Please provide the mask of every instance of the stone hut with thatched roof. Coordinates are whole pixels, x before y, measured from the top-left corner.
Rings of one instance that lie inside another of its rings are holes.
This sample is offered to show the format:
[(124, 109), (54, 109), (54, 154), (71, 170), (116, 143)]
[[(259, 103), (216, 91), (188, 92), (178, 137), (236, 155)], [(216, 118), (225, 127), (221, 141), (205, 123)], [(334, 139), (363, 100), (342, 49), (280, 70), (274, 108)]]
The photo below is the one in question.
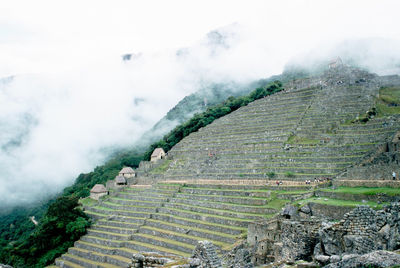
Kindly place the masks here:
[(99, 200), (99, 198), (103, 196), (108, 195), (108, 191), (104, 185), (100, 184), (96, 184), (90, 191), (90, 198), (97, 200)]
[(156, 148), (153, 152), (151, 156), (151, 161), (154, 162), (165, 157), (165, 155), (166, 155), (164, 150), (162, 149), (164, 148)]
[(136, 176), (136, 174), (134, 170), (130, 167), (125, 167), (119, 172), (119, 176), (123, 176), (125, 178), (131, 178)]
[(119, 175), (115, 177), (115, 185), (118, 186), (127, 185), (127, 181), (125, 177), (121, 175)]

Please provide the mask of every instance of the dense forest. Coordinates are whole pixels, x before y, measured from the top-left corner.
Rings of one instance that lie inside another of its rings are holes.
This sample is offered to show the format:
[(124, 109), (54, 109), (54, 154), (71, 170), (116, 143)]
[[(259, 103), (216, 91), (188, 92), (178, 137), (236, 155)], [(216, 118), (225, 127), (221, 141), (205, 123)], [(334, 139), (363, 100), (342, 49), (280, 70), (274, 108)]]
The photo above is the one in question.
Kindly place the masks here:
[[(264, 86), (258, 87), (248, 95), (239, 97), (230, 97), (221, 104), (209, 107), (205, 112), (196, 114), (188, 121), (176, 127), (159, 141), (153, 144), (148, 149), (133, 149), (117, 153), (111, 157), (104, 165), (96, 167), (92, 172), (79, 175), (72, 186), (66, 188), (58, 197), (36, 207), (16, 209), (11, 214), (1, 217), (0, 226), (0, 263), (10, 264), (16, 267), (43, 267), (50, 264), (59, 256), (72, 246), (74, 241), (84, 234), (91, 223), (90, 219), (84, 214), (79, 205), (79, 198), (87, 197), (91, 188), (98, 183), (103, 183), (115, 177), (123, 166), (137, 167), (141, 161), (149, 159), (151, 152), (157, 147), (162, 147), (165, 151), (169, 150), (182, 139), (191, 133), (211, 123), (215, 120), (253, 101), (283, 90), (281, 81), (275, 81)], [(26, 215), (35, 215), (39, 223), (36, 227)]]

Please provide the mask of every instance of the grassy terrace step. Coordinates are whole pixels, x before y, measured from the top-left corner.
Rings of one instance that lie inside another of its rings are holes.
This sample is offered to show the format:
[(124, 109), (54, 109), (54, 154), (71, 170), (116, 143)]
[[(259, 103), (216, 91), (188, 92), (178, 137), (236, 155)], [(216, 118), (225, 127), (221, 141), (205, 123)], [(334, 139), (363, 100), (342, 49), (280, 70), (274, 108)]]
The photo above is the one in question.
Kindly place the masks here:
[(123, 247), (109, 247), (83, 241), (80, 240), (75, 242), (74, 247), (84, 249), (101, 253), (111, 255), (118, 255), (123, 257), (130, 258), (133, 256), (131, 255), (138, 252), (138, 251)]
[(197, 200), (180, 198), (178, 198), (171, 200), (172, 201), (170, 202), (182, 204), (193, 205), (200, 207), (207, 207), (212, 206), (213, 208), (228, 211), (233, 211), (241, 213), (267, 214), (270, 214), (278, 212), (277, 211), (268, 207), (262, 206), (239, 205), (237, 204), (219, 202), (205, 201), (201, 201)]
[(86, 260), (98, 262), (105, 263), (118, 266), (119, 267), (128, 267), (131, 262), (131, 260), (132, 259), (121, 256), (115, 255), (111, 255), (95, 252), (88, 250), (80, 248), (74, 248), (69, 248), (68, 253), (75, 256), (82, 258)]
[(173, 208), (182, 210), (208, 214), (213, 215), (217, 215), (225, 217), (228, 217), (232, 219), (260, 220), (264, 219), (266, 214), (249, 213), (243, 212), (234, 212), (229, 210), (210, 208), (208, 205), (208, 207), (193, 205), (189, 205), (185, 203), (172, 202), (164, 204), (166, 208)]
[(104, 263), (98, 262), (90, 260), (80, 257), (67, 253), (62, 256), (62, 259), (64, 259), (68, 261), (76, 264), (81, 265), (84, 267), (95, 268), (116, 268), (120, 267), (115, 265)]
[[(146, 220), (146, 227), (148, 226), (160, 228), (164, 230), (167, 230), (179, 233), (182, 233), (198, 237), (202, 237), (213, 240), (217, 240), (222, 242), (234, 244), (239, 235), (233, 235), (215, 231), (210, 229), (205, 229), (184, 225), (171, 223), (169, 222), (152, 219)], [(211, 228), (213, 226), (207, 226)]]
[(84, 235), (86, 236), (82, 236), (79, 241), (81, 241), (95, 244), (107, 247), (114, 247), (118, 248), (122, 247), (124, 242), (120, 240), (116, 240), (108, 239), (100, 237), (89, 235)]
[(123, 228), (119, 227), (109, 226), (97, 224), (90, 228), (90, 230), (98, 231), (102, 231), (111, 233), (122, 234), (133, 234), (138, 227), (138, 225), (135, 229), (131, 228)]
[[(205, 240), (205, 238), (201, 236), (196, 236), (174, 231), (162, 229), (152, 226), (143, 226), (139, 231), (139, 233), (144, 234), (146, 234), (158, 237), (164, 238), (178, 242), (185, 243), (191, 245), (196, 246), (197, 242), (200, 241)], [(212, 243), (219, 247), (223, 249), (227, 249), (232, 244), (223, 242), (213, 239), (209, 239)]]
[(158, 246), (175, 250), (182, 252), (185, 252), (189, 254), (192, 253), (195, 246), (194, 244), (190, 244), (181, 242), (166, 238), (158, 236), (159, 235), (154, 235), (142, 233), (138, 233), (131, 238), (135, 241), (139, 241), (140, 242)]
[(124, 228), (131, 229), (135, 229), (144, 222), (144, 219), (139, 219), (134, 223), (129, 223), (131, 222), (113, 220), (103, 219), (101, 219), (97, 221), (97, 224), (104, 226), (111, 226)]
[(216, 195), (196, 194), (182, 193), (178, 193), (176, 198), (183, 198), (196, 200), (207, 201), (222, 202), (235, 204), (246, 205), (263, 205), (267, 204), (267, 202), (265, 198), (253, 198), (237, 196), (220, 196)]
[(243, 227), (247, 227), (247, 226), (251, 221), (252, 220), (238, 219), (233, 219), (229, 217), (224, 217), (222, 216), (209, 214), (190, 211), (179, 209), (166, 207), (160, 209), (160, 212), (166, 214), (174, 215), (185, 218), (204, 221), (208, 221), (212, 223), (224, 224), (230, 226)]
[(180, 256), (189, 257), (191, 256), (191, 253), (170, 248), (161, 246), (154, 244), (147, 243), (135, 240), (133, 241), (125, 241), (125, 247), (135, 249), (139, 251), (150, 252), (157, 252), (163, 254), (168, 253), (166, 254), (171, 254)]
[(172, 189), (156, 189), (158, 188), (144, 189), (146, 190), (130, 187), (126, 187), (125, 189), (124, 187), (124, 192), (138, 193), (143, 194), (160, 194), (169, 195), (174, 193), (175, 191)]
[[(79, 265), (73, 262), (71, 262), (67, 260), (61, 258), (57, 258), (55, 262), (57, 266), (57, 267), (70, 268), (84, 268), (84, 266)], [(52, 266), (47, 266), (50, 267)]]
[(115, 210), (123, 210), (137, 212), (154, 212), (156, 211), (156, 207), (154, 206), (149, 206), (131, 205), (124, 205), (107, 201), (105, 201), (101, 203), (102, 208), (103, 207), (108, 208)]
[(157, 207), (159, 206), (164, 202), (162, 201), (157, 202), (155, 201), (139, 200), (131, 199), (116, 197), (111, 197), (107, 200), (110, 202), (122, 205), (131, 205), (145, 207)]
[(151, 194), (147, 194), (149, 193), (144, 194), (128, 192), (119, 192), (117, 195), (118, 198), (125, 199), (133, 200), (148, 201), (161, 202), (165, 202), (168, 198), (169, 196), (162, 195), (158, 194), (157, 195)]
[(126, 216), (138, 218), (145, 218), (149, 217), (150, 213), (151, 212), (137, 212), (122, 210), (113, 209), (105, 207), (99, 206), (95, 206), (97, 207), (91, 207), (86, 209), (86, 211), (89, 211), (102, 214), (111, 215)]
[(313, 198), (304, 199), (300, 201), (297, 201), (298, 204), (305, 204), (309, 202), (312, 202), (327, 205), (335, 206), (354, 207), (361, 205), (367, 205), (375, 209), (380, 209), (385, 205), (388, 203), (383, 203), (379, 204), (375, 202), (369, 201), (365, 202), (348, 200), (335, 199), (331, 198), (321, 197), (311, 197)]
[(199, 220), (187, 218), (169, 214), (158, 213), (153, 215), (152, 219), (159, 220), (168, 223), (183, 225), (191, 228), (193, 227), (203, 229), (208, 229), (213, 230), (217, 232), (221, 235), (227, 234), (235, 236), (239, 235), (242, 233), (247, 231), (246, 227), (229, 226), (222, 224), (214, 223), (203, 220)]
[[(267, 176), (266, 177), (266, 172), (252, 173), (228, 173), (203, 173), (196, 176), (188, 174), (170, 174), (164, 177), (165, 179), (172, 180), (181, 180), (190, 178), (191, 179), (217, 179), (224, 180), (228, 179), (233, 180), (254, 179), (265, 180)], [(293, 173), (290, 177), (284, 172), (275, 172), (275, 175), (278, 175), (280, 180), (286, 181), (297, 180), (297, 181), (311, 178), (320, 177), (334, 177), (338, 175), (338, 173)]]
[(127, 240), (129, 239), (131, 235), (129, 234), (119, 234), (111, 232), (102, 231), (98, 230), (95, 230), (92, 228), (88, 230), (87, 233), (90, 236), (95, 236), (101, 238), (116, 240)]
[(238, 196), (242, 198), (245, 197), (259, 197), (268, 198), (270, 195), (269, 191), (264, 190), (260, 189), (258, 190), (236, 189), (223, 189), (219, 188), (203, 187), (199, 188), (199, 187), (190, 188), (192, 187), (182, 187), (180, 193), (198, 194), (203, 195), (215, 195), (234, 196)]

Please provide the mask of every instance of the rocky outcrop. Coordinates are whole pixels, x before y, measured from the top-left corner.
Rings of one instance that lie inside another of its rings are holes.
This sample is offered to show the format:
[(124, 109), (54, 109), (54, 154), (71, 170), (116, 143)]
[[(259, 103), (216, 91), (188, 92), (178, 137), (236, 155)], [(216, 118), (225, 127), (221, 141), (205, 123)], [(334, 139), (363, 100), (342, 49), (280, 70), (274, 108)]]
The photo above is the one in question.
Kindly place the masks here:
[(227, 254), (227, 260), (226, 267), (229, 268), (253, 268), (254, 266), (252, 262), (251, 261), (251, 252), (247, 249), (243, 243), (242, 243)]
[(337, 223), (332, 224), (328, 224), (319, 231), (320, 241), (320, 249), (323, 254), (327, 256), (349, 254), (364, 254), (376, 250), (394, 250), (400, 246), (400, 203), (395, 203), (388, 206), (383, 210), (375, 211), (367, 206), (360, 206), (344, 216), (344, 219)]
[(353, 268), (372, 267), (392, 267), (400, 264), (400, 255), (392, 252), (381, 250), (377, 250), (379, 251), (375, 251), (362, 255), (353, 254), (351, 255), (344, 255), (340, 261), (324, 266), (324, 268), (345, 268), (349, 267)]
[(192, 257), (192, 258), (196, 258), (200, 260), (201, 265), (198, 267), (205, 268), (218, 268), (222, 267), (221, 261), (218, 256), (216, 252), (216, 248), (211, 242), (207, 241), (199, 241), (198, 244), (194, 250)]
[(302, 221), (283, 221), (281, 226), (282, 230), (281, 235), (281, 241), (282, 245), (281, 250), (279, 256), (275, 256), (275, 260), (282, 261), (309, 260), (310, 260), (313, 252), (314, 248), (318, 241), (318, 230), (320, 226), (320, 222), (312, 220), (304, 220)]
[(13, 267), (8, 265), (2, 264), (0, 264), (0, 268), (13, 268)]

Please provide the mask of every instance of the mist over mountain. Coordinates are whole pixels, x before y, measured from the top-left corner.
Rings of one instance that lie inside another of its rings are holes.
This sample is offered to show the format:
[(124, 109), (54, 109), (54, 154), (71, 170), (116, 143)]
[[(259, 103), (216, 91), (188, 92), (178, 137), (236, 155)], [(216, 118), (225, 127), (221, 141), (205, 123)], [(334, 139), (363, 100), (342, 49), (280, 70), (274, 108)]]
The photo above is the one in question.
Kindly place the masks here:
[[(156, 4), (148, 3), (137, 6), (126, 1), (117, 2), (112, 6), (90, 1), (83, 3), (75, 1), (56, 5), (50, 1), (26, 2), (23, 10), (12, 1), (4, 4), (0, 25), (8, 31), (1, 32), (0, 45), (0, 91), (0, 207), (26, 204), (59, 192), (72, 183), (78, 174), (88, 172), (105, 161), (109, 155), (121, 149), (146, 145), (195, 113), (229, 96), (250, 92), (257, 80), (298, 69), (312, 73), (326, 66), (328, 61), (339, 56), (347, 64), (356, 65), (380, 74), (399, 74), (400, 66), (398, 3), (394, 1), (375, 2), (371, 1), (326, 1), (283, 1), (266, 4), (264, 0), (238, 4), (226, 1), (188, 4), (177, 1)], [(123, 61), (122, 55), (132, 55)]]

